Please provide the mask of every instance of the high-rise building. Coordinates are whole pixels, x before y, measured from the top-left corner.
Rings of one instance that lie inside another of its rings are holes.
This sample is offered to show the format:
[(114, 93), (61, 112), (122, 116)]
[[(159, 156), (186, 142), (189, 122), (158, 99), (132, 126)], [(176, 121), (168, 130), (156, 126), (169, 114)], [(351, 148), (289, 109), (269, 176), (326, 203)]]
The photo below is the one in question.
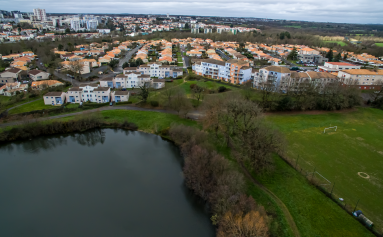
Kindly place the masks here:
[(44, 21), (46, 21), (47, 20), (46, 15), (45, 9), (33, 9), (34, 15), (35, 17), (36, 15), (37, 20)]
[(86, 23), (87, 29), (89, 30), (93, 30), (97, 29), (98, 23), (99, 22), (95, 19), (91, 19), (93, 20), (88, 20)]
[(80, 29), (80, 19), (78, 18), (72, 18), (71, 21), (71, 29), (75, 31), (79, 31)]

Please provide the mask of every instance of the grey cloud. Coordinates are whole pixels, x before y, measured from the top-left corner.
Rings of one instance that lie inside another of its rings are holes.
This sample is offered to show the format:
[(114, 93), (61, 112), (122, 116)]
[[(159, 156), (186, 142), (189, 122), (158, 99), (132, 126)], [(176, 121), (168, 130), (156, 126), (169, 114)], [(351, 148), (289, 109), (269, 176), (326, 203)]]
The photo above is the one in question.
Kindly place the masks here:
[(279, 19), (333, 22), (358, 23), (381, 23), (383, 18), (380, 13), (383, 8), (383, 1), (379, 0), (355, 0), (351, 1), (347, 0), (292, 0), (288, 1), (284, 0), (244, 0), (240, 1), (226, 0), (212, 0), (208, 1), (198, 0), (188, 0), (184, 1), (174, 0), (145, 0), (135, 1), (131, 0), (125, 1), (120, 0), (116, 1), (94, 0), (67, 0), (63, 1), (53, 0), (38, 0), (34, 1), (20, 0), (0, 0), (1, 8), (5, 10), (18, 10), (31, 12), (35, 8), (45, 8), (48, 13), (110, 13), (157, 14), (167, 14), (217, 16), (240, 17), (253, 17)]

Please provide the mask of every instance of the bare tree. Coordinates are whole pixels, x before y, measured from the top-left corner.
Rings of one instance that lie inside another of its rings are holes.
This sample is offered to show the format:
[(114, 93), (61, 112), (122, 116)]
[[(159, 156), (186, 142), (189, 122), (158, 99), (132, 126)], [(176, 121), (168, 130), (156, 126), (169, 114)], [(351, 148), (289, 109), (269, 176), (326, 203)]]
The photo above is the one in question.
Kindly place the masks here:
[(184, 91), (182, 90), (178, 90), (175, 94), (175, 95), (171, 97), (170, 106), (173, 109), (177, 112), (180, 117), (181, 115), (186, 118), (187, 113), (192, 109), (192, 105), (190, 101), (186, 96)]
[(195, 84), (195, 86), (191, 89), (192, 95), (197, 101), (199, 105), (199, 103), (201, 102), (199, 101), (203, 99), (206, 92), (206, 89), (203, 87), (201, 87)]
[(74, 72), (76, 74), (78, 78), (80, 74), (83, 69), (84, 65), (78, 60), (76, 61), (71, 61), (69, 62), (69, 66), (70, 70)]

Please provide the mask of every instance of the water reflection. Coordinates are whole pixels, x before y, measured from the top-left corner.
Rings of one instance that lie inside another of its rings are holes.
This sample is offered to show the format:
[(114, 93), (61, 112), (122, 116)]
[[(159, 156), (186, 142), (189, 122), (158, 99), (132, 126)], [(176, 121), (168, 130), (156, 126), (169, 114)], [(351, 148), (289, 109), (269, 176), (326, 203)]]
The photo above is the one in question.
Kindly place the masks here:
[[(70, 136), (72, 141), (76, 142), (84, 146), (91, 147), (95, 146), (98, 144), (104, 144), (106, 138), (105, 133), (102, 129), (95, 129), (82, 133), (75, 133), (67, 135), (61, 135), (46, 137), (41, 137), (32, 139), (25, 141), (19, 141), (11, 143), (7, 143), (0, 146), (0, 151), (9, 152), (13, 151), (15, 148), (20, 149), (25, 152), (34, 153), (36, 154), (40, 152), (45, 151), (51, 150), (59, 146), (66, 145), (68, 141), (66, 137)], [(128, 135), (129, 133), (128, 131), (124, 134)]]
[(72, 134), (71, 137), (72, 141), (74, 141), (82, 145), (90, 147), (97, 145), (99, 143), (104, 144), (106, 138), (105, 137), (105, 132), (101, 129), (95, 129), (84, 133), (80, 133)]

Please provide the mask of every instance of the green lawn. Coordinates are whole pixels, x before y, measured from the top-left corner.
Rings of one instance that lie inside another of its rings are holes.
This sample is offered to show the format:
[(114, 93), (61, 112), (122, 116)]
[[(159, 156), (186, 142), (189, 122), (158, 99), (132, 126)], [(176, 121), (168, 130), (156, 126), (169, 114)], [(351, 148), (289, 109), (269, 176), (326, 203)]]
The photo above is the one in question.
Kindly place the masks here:
[(198, 86), (205, 87), (211, 90), (216, 90), (221, 86), (223, 86), (229, 89), (234, 90), (239, 90), (239, 88), (232, 86), (228, 84), (224, 84), (213, 81), (206, 81), (206, 82), (199, 80), (201, 81), (188, 81), (182, 84), (181, 87), (182, 88), (185, 90), (186, 94), (191, 94), (190, 84), (197, 84)]
[(350, 216), (341, 208), (316, 188), (308, 183), (306, 178), (292, 168), (277, 156), (274, 156), (274, 163), (275, 169), (271, 172), (266, 174), (255, 176), (260, 182), (275, 194), (283, 201), (294, 219), (301, 236), (316, 236), (321, 237), (344, 236), (350, 237), (369, 236), (374, 236), (361, 224)]
[[(312, 172), (315, 170), (332, 183), (329, 183), (316, 173), (315, 178), (319, 180), (327, 190), (330, 190), (333, 184), (335, 183), (334, 193), (336, 197), (342, 197), (345, 203), (351, 207), (355, 206), (356, 202), (360, 199), (357, 209), (362, 210), (366, 217), (372, 220), (380, 232), (382, 232), (383, 210), (383, 203), (381, 199), (383, 196), (383, 145), (382, 141), (383, 127), (383, 111), (370, 108), (358, 108), (355, 112), (333, 113), (328, 113), (317, 115), (277, 115), (267, 116), (267, 120), (274, 124), (278, 129), (284, 133), (288, 142), (287, 151), (287, 156), (294, 160), (299, 156), (298, 164), (305, 170)], [(338, 126), (337, 132), (330, 130), (324, 134), (323, 129), (331, 126)], [(357, 172), (365, 172), (370, 178), (362, 178)]]
[(341, 46), (346, 46), (347, 44), (345, 42), (341, 41), (325, 41), (323, 42), (330, 43), (336, 43)]
[(48, 109), (53, 108), (56, 106), (49, 105), (45, 105), (43, 99), (39, 99), (39, 100), (23, 105), (13, 109), (9, 111), (9, 115), (21, 113), (28, 112), (36, 110)]
[(183, 124), (189, 126), (199, 126), (196, 122), (191, 120), (183, 119), (176, 115), (158, 112), (139, 111), (119, 110), (110, 110), (100, 112), (107, 122), (122, 122), (126, 120), (132, 122), (136, 124), (140, 130), (147, 132), (153, 132), (155, 133), (164, 129), (170, 127), (170, 125), (174, 123), (179, 124)]
[(375, 43), (375, 45), (380, 46), (378, 47), (383, 47), (383, 43)]
[(0, 103), (8, 102), (11, 98), (12, 97), (0, 95)]

